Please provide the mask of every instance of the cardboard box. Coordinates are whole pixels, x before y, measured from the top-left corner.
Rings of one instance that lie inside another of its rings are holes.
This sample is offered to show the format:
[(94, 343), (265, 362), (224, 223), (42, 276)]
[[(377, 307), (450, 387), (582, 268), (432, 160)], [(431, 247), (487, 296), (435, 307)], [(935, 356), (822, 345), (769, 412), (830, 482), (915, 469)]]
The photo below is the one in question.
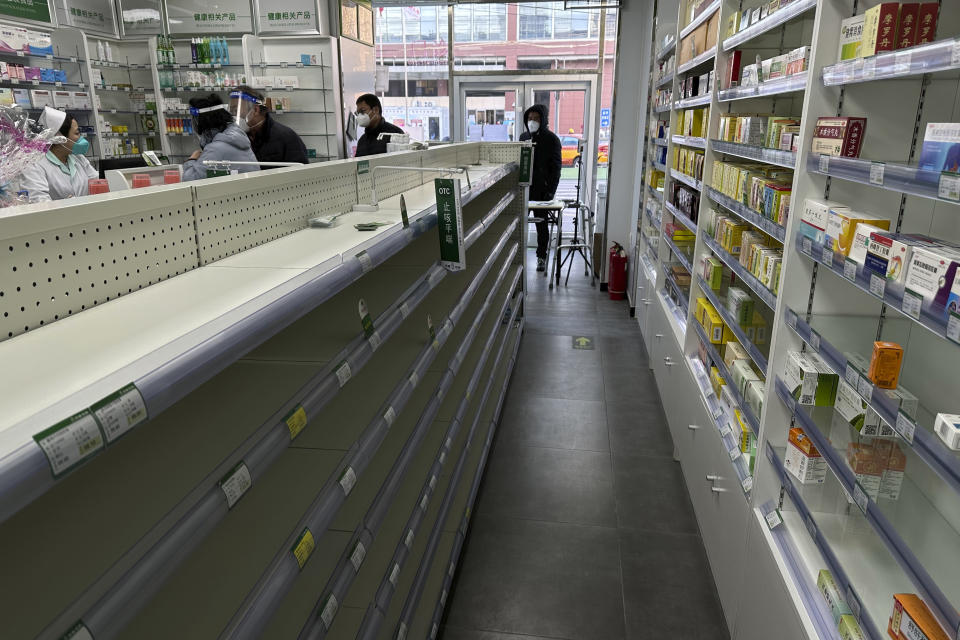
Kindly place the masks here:
[(916, 594), (894, 594), (894, 608), (888, 623), (888, 635), (895, 640), (950, 640), (924, 602)]
[(903, 358), (903, 349), (899, 344), (883, 341), (874, 341), (872, 356), (869, 369), (868, 376), (875, 386), (885, 389), (896, 389)]
[(744, 398), (748, 407), (758, 419), (762, 414), (763, 402), (766, 389), (765, 383), (760, 380), (747, 382)]
[(950, 291), (956, 275), (957, 269), (960, 264), (960, 254), (948, 247), (923, 247), (915, 246), (911, 256), (909, 268), (904, 282), (905, 288), (940, 306), (945, 306), (950, 296)]
[(864, 14), (864, 32), (861, 50), (861, 57), (867, 57), (886, 51), (895, 50), (900, 7), (899, 2), (883, 2), (867, 10)]
[(739, 360), (750, 360), (750, 358), (744, 347), (737, 340), (730, 340), (725, 343), (723, 360), (728, 369), (732, 367), (733, 363)]
[(721, 374), (718, 368), (714, 366), (715, 367), (711, 367), (710, 374), (711, 385), (714, 392), (717, 396), (721, 396), (722, 389), (726, 383)]
[(839, 380), (834, 407), (837, 414), (841, 416), (845, 422), (857, 430), (862, 436), (877, 436), (880, 432), (880, 419), (878, 414), (871, 409), (853, 387), (843, 380)]
[(865, 222), (857, 223), (849, 252), (847, 257), (859, 265), (864, 265), (869, 248), (871, 235), (874, 232), (882, 232), (885, 230)]
[(835, 400), (838, 384), (838, 376), (829, 372), (817, 360), (814, 353), (788, 352), (784, 370), (784, 380), (798, 404), (816, 406), (833, 406)]
[(872, 217), (868, 214), (863, 214), (852, 211), (831, 210), (828, 220), (826, 232), (826, 238), (834, 252), (838, 252), (845, 256), (849, 256), (853, 243), (855, 230), (859, 224), (865, 223), (881, 230), (888, 230), (890, 226), (889, 220)]
[(859, 157), (866, 126), (866, 118), (856, 117), (819, 117), (814, 132), (811, 150), (816, 153), (832, 156), (851, 157)]
[(703, 325), (712, 344), (723, 344), (725, 324), (719, 314), (712, 306), (706, 310), (705, 321)]
[(897, 49), (907, 48), (915, 45), (918, 31), (917, 26), (920, 6), (921, 2), (905, 2), (900, 4), (900, 14), (895, 45)]
[(918, 30), (915, 44), (924, 44), (932, 42), (936, 40), (939, 6), (939, 2), (922, 2), (918, 12)]
[(52, 94), (49, 90), (43, 89), (35, 89), (30, 90), (31, 102), (33, 108), (41, 108), (45, 106), (49, 106), (54, 107), (54, 104)]
[(826, 569), (819, 570), (817, 581), (817, 588), (823, 596), (832, 614), (835, 625), (840, 622), (841, 617), (852, 613), (847, 604), (845, 598), (830, 571)]
[(823, 243), (825, 239), (825, 234), (831, 210), (839, 212), (848, 212), (849, 208), (842, 204), (825, 200), (806, 198), (801, 215), (801, 222), (799, 231), (802, 235), (811, 238), (812, 242)]
[(827, 464), (820, 453), (800, 427), (795, 427), (790, 429), (784, 464), (785, 468), (802, 484), (821, 484), (825, 481), (827, 470)]
[(926, 127), (919, 162), (919, 169), (941, 172), (942, 171), (956, 172), (960, 171), (960, 123), (928, 123)]
[(840, 28), (840, 34), (837, 57), (838, 61), (854, 59), (862, 57), (862, 43), (864, 36), (865, 15), (859, 15), (842, 20)]
[(880, 231), (872, 231), (869, 238), (867, 252), (863, 263), (866, 269), (893, 282), (903, 282), (912, 253), (913, 242), (909, 237), (898, 234)]
[(851, 614), (846, 614), (841, 616), (838, 622), (838, 630), (841, 640), (867, 640), (867, 636), (865, 635), (855, 617)]
[(960, 451), (960, 415), (939, 413), (936, 418), (934, 430), (940, 438), (950, 449)]

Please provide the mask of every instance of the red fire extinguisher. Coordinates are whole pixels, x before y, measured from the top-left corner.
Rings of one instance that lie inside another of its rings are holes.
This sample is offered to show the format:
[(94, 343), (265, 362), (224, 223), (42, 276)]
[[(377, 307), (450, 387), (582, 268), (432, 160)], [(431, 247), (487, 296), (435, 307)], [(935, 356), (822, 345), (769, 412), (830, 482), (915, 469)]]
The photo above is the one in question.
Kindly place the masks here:
[(610, 299), (615, 300), (620, 300), (625, 299), (627, 279), (627, 255), (622, 246), (614, 241), (609, 253), (608, 284), (608, 290)]

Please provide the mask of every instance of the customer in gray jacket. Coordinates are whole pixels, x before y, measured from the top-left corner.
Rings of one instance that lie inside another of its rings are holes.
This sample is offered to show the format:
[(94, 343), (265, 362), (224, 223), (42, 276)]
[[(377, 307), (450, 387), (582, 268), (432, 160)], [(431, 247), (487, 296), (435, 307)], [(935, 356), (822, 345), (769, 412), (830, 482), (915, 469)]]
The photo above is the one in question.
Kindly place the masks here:
[(228, 168), (233, 172), (247, 172), (258, 171), (257, 159), (253, 151), (248, 136), (235, 124), (228, 107), (217, 94), (212, 94), (204, 98), (191, 98), (190, 105), (193, 127), (201, 148), (193, 153), (182, 167), (182, 182), (206, 178), (208, 167), (202, 162), (209, 160), (243, 161), (253, 163), (246, 165), (235, 165)]

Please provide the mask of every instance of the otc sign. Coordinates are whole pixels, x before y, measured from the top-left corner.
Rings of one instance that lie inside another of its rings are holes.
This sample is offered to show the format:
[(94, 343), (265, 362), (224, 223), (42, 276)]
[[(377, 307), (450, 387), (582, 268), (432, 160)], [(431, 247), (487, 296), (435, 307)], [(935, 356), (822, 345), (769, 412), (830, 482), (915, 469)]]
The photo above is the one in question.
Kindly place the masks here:
[(459, 179), (441, 178), (436, 178), (435, 186), (441, 259), (441, 265), (449, 271), (458, 271), (466, 269), (463, 238), (463, 222), (460, 195), (460, 183)]

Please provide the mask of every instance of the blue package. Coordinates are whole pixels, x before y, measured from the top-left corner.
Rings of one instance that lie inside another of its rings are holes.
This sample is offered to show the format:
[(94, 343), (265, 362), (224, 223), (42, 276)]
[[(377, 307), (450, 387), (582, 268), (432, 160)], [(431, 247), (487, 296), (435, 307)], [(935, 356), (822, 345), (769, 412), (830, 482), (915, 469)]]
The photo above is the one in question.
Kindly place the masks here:
[(919, 161), (919, 169), (937, 171), (960, 172), (960, 123), (928, 123), (925, 134)]
[(55, 69), (55, 81), (63, 83), (67, 83), (67, 75), (65, 70), (61, 69)]
[(56, 82), (54, 69), (46, 68), (40, 68), (41, 74), (40, 78), (42, 82), (49, 82), (51, 83)]
[(301, 54), (300, 57), (301, 64), (305, 66), (311, 65), (311, 55), (309, 54)]

